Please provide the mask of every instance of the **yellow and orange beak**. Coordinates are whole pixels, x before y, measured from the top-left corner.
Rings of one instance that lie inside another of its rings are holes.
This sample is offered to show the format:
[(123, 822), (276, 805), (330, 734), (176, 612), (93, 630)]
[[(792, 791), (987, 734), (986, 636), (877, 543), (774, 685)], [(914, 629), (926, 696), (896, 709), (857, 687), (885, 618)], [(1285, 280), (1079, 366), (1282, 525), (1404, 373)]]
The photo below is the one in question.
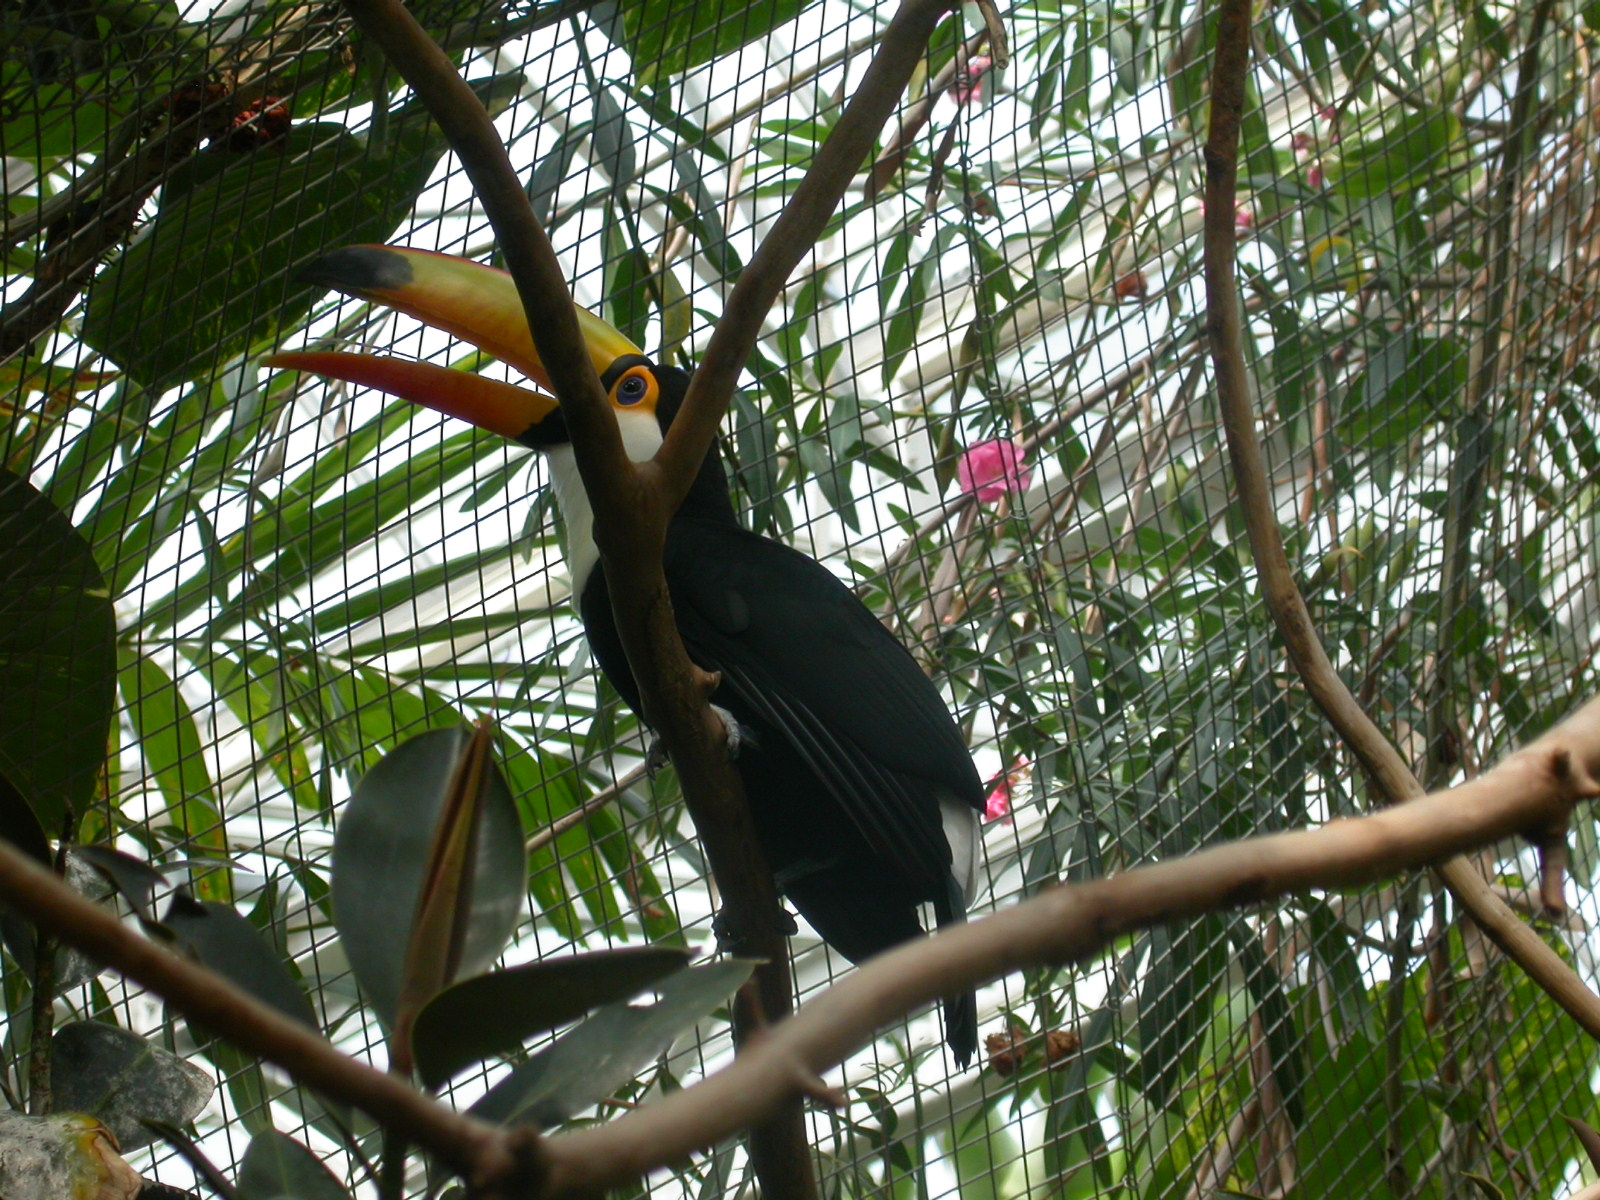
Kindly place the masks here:
[[(544, 394), (467, 372), (402, 359), (334, 352), (285, 352), (262, 359), (268, 367), (304, 371), (384, 391), (530, 445), (539, 443), (535, 430), (557, 409), (552, 383), (535, 349), (512, 278), (506, 273), (463, 258), (409, 249), (378, 246), (355, 246), (331, 252), (300, 273), (301, 280), (390, 307), (452, 334), (507, 363), (543, 389)], [(596, 369), (617, 407), (653, 409), (658, 386), (640, 349), (598, 317), (578, 307), (579, 328)], [(641, 389), (638, 379), (624, 388), (625, 380), (643, 375), (649, 387)]]

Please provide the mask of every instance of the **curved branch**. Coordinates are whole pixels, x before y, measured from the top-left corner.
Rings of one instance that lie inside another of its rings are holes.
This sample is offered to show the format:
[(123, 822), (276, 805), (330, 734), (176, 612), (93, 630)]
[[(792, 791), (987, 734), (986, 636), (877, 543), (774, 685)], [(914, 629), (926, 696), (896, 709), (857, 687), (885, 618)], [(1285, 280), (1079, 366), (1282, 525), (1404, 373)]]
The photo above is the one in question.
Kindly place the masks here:
[[(1250, 0), (1224, 0), (1220, 11), (1216, 67), (1212, 83), (1211, 133), (1205, 148), (1206, 173), (1205, 268), (1208, 319), (1221, 409), (1242, 512), (1265, 598), (1290, 656), (1310, 695), (1362, 764), (1387, 802), (1395, 805), (1421, 795), (1424, 789), (1393, 746), (1354, 698), (1326, 655), (1288, 561), (1272, 506), (1270, 487), (1257, 434), (1243, 349), (1235, 276), (1235, 204), (1238, 142), (1249, 62)], [(1479, 871), (1464, 860), (1451, 860), (1436, 867), (1450, 891), (1504, 952), (1594, 1037), (1600, 1038), (1600, 999), (1584, 985), (1575, 972), (1493, 893)]]
[(1135, 930), (1197, 914), (1249, 905), (1312, 889), (1352, 889), (1565, 818), (1576, 801), (1600, 798), (1600, 700), (1593, 700), (1556, 728), (1475, 781), (1364, 817), (1336, 820), (1323, 827), (1238, 841), (1086, 884), (1060, 886), (1018, 906), (901, 947), (867, 963), (769, 1034), (723, 1071), (662, 1101), (601, 1126), (546, 1139), (547, 1197), (564, 1200), (628, 1181), (655, 1167), (722, 1140), (784, 1099), (803, 1094), (808, 1082), (867, 1042), (876, 1029), (949, 993), (1042, 963), (1058, 966), (1086, 960)]

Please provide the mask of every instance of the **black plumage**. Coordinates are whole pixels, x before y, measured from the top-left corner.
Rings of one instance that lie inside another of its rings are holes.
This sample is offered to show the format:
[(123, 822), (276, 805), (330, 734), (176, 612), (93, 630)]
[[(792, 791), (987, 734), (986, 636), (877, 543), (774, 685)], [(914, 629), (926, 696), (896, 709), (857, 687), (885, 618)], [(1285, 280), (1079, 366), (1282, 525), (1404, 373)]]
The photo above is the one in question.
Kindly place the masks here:
[[(964, 919), (968, 900), (961, 880), (972, 865), (953, 863), (945, 809), (969, 813), (972, 839), (984, 800), (982, 783), (941, 695), (910, 654), (843, 583), (813, 558), (740, 527), (714, 448), (667, 532), (664, 567), (678, 624), (691, 660), (722, 677), (712, 702), (733, 715), (745, 736), (737, 762), (759, 838), (781, 891), (827, 943), (855, 963), (922, 933), (917, 909), (931, 901), (938, 926)], [(578, 610), (601, 669), (631, 708), (640, 712), (640, 699), (617, 632), (603, 567), (597, 566), (584, 584)], [(947, 1038), (960, 1063), (969, 1061), (976, 1046), (975, 999), (969, 992), (946, 1003)], [(688, 384), (682, 371), (656, 367), (658, 417), (665, 432)]]

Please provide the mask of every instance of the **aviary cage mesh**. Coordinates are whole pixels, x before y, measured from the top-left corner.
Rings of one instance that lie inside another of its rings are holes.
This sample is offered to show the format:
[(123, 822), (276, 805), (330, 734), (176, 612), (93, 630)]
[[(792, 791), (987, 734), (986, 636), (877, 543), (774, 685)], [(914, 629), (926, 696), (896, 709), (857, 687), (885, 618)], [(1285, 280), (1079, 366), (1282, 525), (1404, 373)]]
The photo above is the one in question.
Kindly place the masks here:
[[(493, 715), (531, 849), (526, 911), (507, 962), (658, 939), (710, 947), (713, 896), (671, 773), (644, 775), (642, 730), (597, 677), (569, 607), (555, 518), (533, 455), (383, 397), (264, 370), (256, 359), (275, 345), (354, 345), (504, 373), (417, 322), (293, 284), (289, 269), (327, 247), (380, 240), (492, 260), (495, 242), (460, 168), (404, 88), (332, 4), (7, 1), (3, 14), (4, 310), (0, 314), (0, 452), (89, 538), (116, 602), (119, 710), (98, 805), (76, 834), (170, 864), (207, 897), (232, 901), (291, 957), (340, 1047), (385, 1058), (326, 911), (328, 848), (353, 780), (413, 733)], [(1004, 13), (1014, 60), (1001, 72), (972, 12), (947, 20), (871, 163), (770, 317), (721, 441), (744, 517), (850, 581), (940, 681), (991, 790), (981, 914), (1050, 886), (1369, 808), (1373, 794), (1307, 698), (1276, 640), (1230, 495), (1198, 280), (1211, 6), (1039, 0)], [(1533, 12), (1514, 5), (1287, 0), (1258, 7), (1235, 225), (1256, 406), (1289, 552), (1336, 668), (1431, 786), (1473, 775), (1596, 691), (1597, 276), (1594, 8), (1548, 3), (1525, 121), (1510, 120)], [(1115, 1196), (1468, 1194), (1476, 1175), (1506, 1195), (1565, 1196), (1582, 1174), (1561, 1114), (1591, 1115), (1595, 1050), (1424, 875), (1356, 894), (1308, 896), (1150, 931), (1091, 962), (1008, 977), (980, 991), (981, 1060), (956, 1072), (929, 1012), (889, 1030), (836, 1074), (851, 1106), (810, 1118), (824, 1195)], [(544, 6), (428, 0), (415, 9), (488, 101), (580, 300), (671, 361), (693, 362), (736, 277), (853, 91), (891, 12), (844, 1), (557, 0)], [(269, 1125), (306, 1142), (362, 1196), (372, 1189), (317, 1102), (107, 975), (68, 991), (61, 1008), (157, 1036), (219, 1082), (197, 1140), (225, 1169)], [(1574, 915), (1544, 932), (1590, 981), (1594, 821), (1574, 827)], [(743, 1152), (731, 1144), (640, 1185), (649, 1196), (733, 1196), (746, 1182)], [(616, 1101), (642, 1101), (727, 1059), (727, 1025), (711, 1019)], [(1479, 857), (1495, 889), (1529, 912), (1531, 853), (1510, 843)], [(804, 930), (792, 942), (801, 1004), (847, 968)], [(159, 1143), (132, 1155), (146, 1176), (190, 1187), (191, 1169)], [(1451, 554), (1473, 579), (1465, 612), (1441, 623), (1441, 583)], [(7, 1087), (23, 1092), (25, 1029), (6, 1030)], [(458, 1078), (449, 1094), (469, 1104), (504, 1067)], [(6, 958), (11, 1012), (28, 985)], [(1498, 373), (1478, 387), (1497, 333)]]

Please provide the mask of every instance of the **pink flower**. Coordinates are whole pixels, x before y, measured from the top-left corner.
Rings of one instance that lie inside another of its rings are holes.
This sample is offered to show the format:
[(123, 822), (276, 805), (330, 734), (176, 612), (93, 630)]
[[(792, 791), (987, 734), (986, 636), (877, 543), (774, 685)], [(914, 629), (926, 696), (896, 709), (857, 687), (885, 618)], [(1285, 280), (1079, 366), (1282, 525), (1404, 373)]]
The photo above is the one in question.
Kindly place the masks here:
[(990, 780), (991, 791), (985, 800), (984, 822), (1002, 821), (1008, 824), (1012, 823), (1011, 807), (1012, 791), (1022, 774), (1032, 766), (1027, 756), (1018, 756), (1009, 770), (1002, 772)]
[(1303, 158), (1310, 154), (1313, 144), (1310, 134), (1305, 132), (1298, 132), (1293, 135), (1292, 142), (1292, 148), (1297, 158)]
[(1235, 217), (1235, 224), (1238, 229), (1245, 230), (1253, 229), (1255, 222), (1255, 218), (1252, 210), (1241, 205), (1236, 208)]
[(1313, 189), (1320, 190), (1325, 187), (1326, 181), (1325, 174), (1320, 163), (1311, 165), (1307, 172), (1306, 181), (1308, 186)]
[(1021, 493), (1029, 486), (1032, 468), (1022, 461), (1022, 452), (1016, 442), (1008, 439), (980, 442), (968, 448), (958, 464), (958, 481), (963, 493), (975, 496), (978, 501), (985, 503), (995, 502), (1010, 493)]
[(986, 822), (1003, 821), (1011, 823), (1011, 781), (1008, 775), (1002, 774), (986, 800), (983, 820)]
[(992, 66), (992, 59), (987, 56), (976, 55), (969, 59), (965, 72), (958, 73), (955, 87), (953, 91), (954, 99), (959, 106), (965, 107), (975, 102), (981, 102), (983, 97), (983, 78)]

